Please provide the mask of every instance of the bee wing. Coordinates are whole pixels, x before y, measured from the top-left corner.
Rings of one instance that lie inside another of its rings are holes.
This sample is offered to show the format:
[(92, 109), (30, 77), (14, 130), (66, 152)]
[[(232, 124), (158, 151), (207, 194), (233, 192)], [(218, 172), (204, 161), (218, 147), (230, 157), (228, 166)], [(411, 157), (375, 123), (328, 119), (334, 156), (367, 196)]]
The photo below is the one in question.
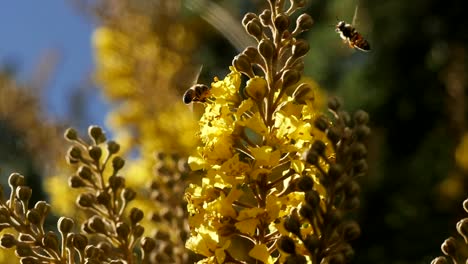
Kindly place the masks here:
[(351, 25), (355, 26), (358, 11), (359, 5), (359, 3), (358, 3), (355, 8), (355, 10), (353, 18), (352, 23)]
[[(197, 71), (191, 84), (191, 86), (196, 84), (198, 81), (198, 80), (203, 68), (203, 65), (200, 65)], [(192, 103), (190, 103), (189, 106), (191, 112), (193, 113), (194, 111), (194, 104)]]

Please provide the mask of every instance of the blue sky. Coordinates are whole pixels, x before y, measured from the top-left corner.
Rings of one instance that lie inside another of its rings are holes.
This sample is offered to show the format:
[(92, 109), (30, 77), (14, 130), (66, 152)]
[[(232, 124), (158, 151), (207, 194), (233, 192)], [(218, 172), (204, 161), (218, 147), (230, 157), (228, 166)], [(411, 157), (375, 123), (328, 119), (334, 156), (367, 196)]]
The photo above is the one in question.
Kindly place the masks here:
[[(51, 117), (61, 119), (66, 118), (69, 103), (68, 99), (72, 94), (72, 89), (76, 89), (92, 71), (93, 65), (91, 42), (91, 36), (94, 26), (90, 19), (81, 14), (71, 5), (71, 1), (58, 0), (36, 1), (14, 0), (16, 1), (4, 1), (0, 9), (0, 63), (7, 61), (13, 61), (17, 63), (19, 76), (22, 79), (29, 79), (33, 73), (42, 56), (49, 50), (55, 50), (59, 52), (60, 58), (57, 66), (47, 86), (47, 93), (44, 99), (44, 106), (47, 112)], [(87, 94), (91, 96), (87, 102), (87, 118), (85, 122), (102, 125), (104, 116), (103, 111), (105, 107), (98, 92), (94, 90)]]

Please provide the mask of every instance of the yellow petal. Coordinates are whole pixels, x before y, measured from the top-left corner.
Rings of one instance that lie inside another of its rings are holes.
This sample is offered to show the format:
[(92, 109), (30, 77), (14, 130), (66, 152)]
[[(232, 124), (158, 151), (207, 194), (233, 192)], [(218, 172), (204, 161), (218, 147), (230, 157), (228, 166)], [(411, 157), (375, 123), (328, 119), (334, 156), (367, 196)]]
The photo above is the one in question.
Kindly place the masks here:
[(255, 259), (262, 261), (264, 263), (273, 264), (274, 262), (273, 258), (271, 257), (269, 252), (267, 246), (263, 244), (258, 244), (260, 245), (255, 245), (253, 249), (249, 252), (249, 256), (250, 256)]

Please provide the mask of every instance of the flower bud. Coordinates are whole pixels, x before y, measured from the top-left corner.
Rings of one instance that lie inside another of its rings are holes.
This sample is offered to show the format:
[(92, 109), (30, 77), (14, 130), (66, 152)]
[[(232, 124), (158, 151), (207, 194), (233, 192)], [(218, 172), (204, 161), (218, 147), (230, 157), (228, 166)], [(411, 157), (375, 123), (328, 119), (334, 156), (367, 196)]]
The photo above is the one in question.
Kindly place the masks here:
[(367, 139), (371, 132), (370, 128), (365, 125), (358, 125), (355, 129), (355, 131), (356, 139), (361, 142)]
[(355, 175), (361, 175), (367, 173), (368, 169), (367, 159), (361, 159), (354, 162), (353, 167)]
[(300, 74), (298, 71), (291, 69), (292, 70), (287, 70), (283, 72), (281, 79), (283, 80), (283, 89), (286, 87), (288, 87), (297, 83), (300, 79)]
[(92, 194), (88, 193), (82, 193), (84, 194), (80, 194), (77, 199), (77, 204), (80, 206), (85, 208), (90, 207), (92, 206), (95, 200), (95, 198)]
[(292, 95), (295, 101), (300, 104), (304, 104), (308, 101), (311, 101), (315, 99), (315, 94), (313, 90), (309, 84), (303, 83), (296, 88)]
[(360, 206), (360, 199), (358, 197), (354, 197), (350, 199), (347, 199), (345, 202), (345, 208), (349, 210), (355, 210), (359, 208)]
[(120, 149), (120, 145), (117, 142), (113, 141), (108, 141), (107, 143), (107, 147), (109, 154), (113, 154), (117, 153)]
[(119, 171), (125, 164), (125, 160), (123, 159), (119, 156), (115, 156), (112, 160), (112, 164), (114, 171)]
[(309, 190), (309, 191), (305, 193), (305, 199), (306, 203), (310, 205), (314, 208), (317, 208), (320, 202), (320, 197), (318, 193), (314, 190)]
[(133, 234), (134, 238), (137, 238), (142, 236), (144, 232), (144, 227), (138, 224), (135, 226), (134, 226), (133, 230)]
[(19, 186), (16, 190), (16, 196), (22, 201), (28, 201), (31, 197), (32, 193), (32, 189), (30, 187), (24, 186)]
[(141, 248), (146, 252), (151, 252), (156, 246), (156, 242), (153, 238), (145, 237), (141, 239)]
[(467, 243), (468, 245), (468, 218), (463, 218), (465, 219), (460, 220), (456, 225), (457, 232), (464, 238), (466, 244)]
[(312, 178), (306, 175), (304, 175), (300, 177), (297, 183), (298, 189), (304, 192), (306, 192), (311, 190), (314, 184), (314, 182)]
[(94, 231), (98, 233), (106, 234), (107, 230), (106, 229), (106, 225), (100, 216), (94, 215), (88, 220), (89, 222), (89, 227)]
[(30, 256), (25, 256), (27, 257), (21, 257), (19, 261), (20, 264), (39, 264), (44, 263), (38, 259), (38, 258)]
[(253, 13), (250, 12), (245, 14), (242, 20), (242, 24), (244, 27), (251, 21), (256, 18), (257, 18), (257, 15)]
[(82, 178), (87, 180), (91, 180), (92, 176), (92, 172), (90, 168), (87, 166), (80, 166), (78, 170), (78, 176)]
[(6, 233), (5, 235), (4, 233), (0, 239), (0, 246), (4, 248), (11, 248), (15, 246), (17, 242), (16, 238), (11, 234)]
[(293, 0), (293, 4), (297, 7), (301, 8), (304, 7), (306, 2), (304, 1), (306, 0)]
[(357, 124), (364, 125), (368, 123), (369, 121), (369, 117), (368, 113), (362, 110), (358, 110), (354, 115), (354, 119)]
[(282, 236), (278, 241), (278, 245), (280, 249), (281, 250), (289, 254), (296, 254), (296, 250), (294, 240), (291, 238), (286, 236)]
[(345, 192), (348, 198), (349, 197), (355, 197), (359, 195), (361, 189), (359, 185), (355, 180), (352, 180), (348, 182), (345, 187)]
[(330, 165), (329, 169), (328, 174), (331, 179), (331, 180), (336, 181), (343, 175), (343, 169), (341, 165), (339, 164), (334, 163)]
[(26, 217), (31, 224), (35, 225), (39, 225), (41, 222), (41, 221), (43, 218), (36, 209), (30, 209), (32, 210), (28, 210), (27, 214), (26, 212)]
[(246, 26), (245, 26), (248, 33), (255, 38), (260, 41), (262, 39), (263, 29), (261, 24), (258, 18), (255, 18), (248, 22)]
[(314, 22), (311, 16), (305, 13), (299, 16), (296, 21), (297, 27), (300, 31), (301, 32), (307, 31), (311, 29), (313, 25)]
[(106, 137), (101, 127), (97, 126), (89, 126), (88, 130), (88, 134), (91, 139), (96, 143), (94, 144), (99, 144), (105, 141), (106, 141)]
[(250, 77), (254, 76), (253, 70), (252, 69), (251, 62), (248, 56), (242, 53), (234, 57), (232, 64), (238, 71), (243, 73)]
[(286, 14), (282, 13), (279, 13), (275, 18), (274, 23), (276, 28), (279, 32), (283, 32), (284, 30), (288, 29), (290, 23), (289, 18)]
[(307, 152), (306, 156), (306, 160), (309, 164), (316, 165), (318, 164), (319, 159), (319, 155), (315, 150), (311, 149)]
[(329, 221), (329, 224), (332, 226), (337, 226), (341, 221), (343, 217), (343, 215), (341, 211), (337, 209), (329, 212), (328, 213), (326, 217), (326, 221)]
[(35, 238), (31, 235), (30, 234), (20, 233), (18, 237), (18, 242), (34, 243), (35, 242)]
[(313, 143), (311, 148), (315, 150), (319, 155), (324, 155), (326, 148), (326, 146), (324, 142), (320, 140), (315, 140)]
[(256, 77), (249, 79), (246, 84), (245, 91), (246, 95), (256, 101), (260, 101), (264, 98), (266, 94), (268, 89), (268, 85), (265, 79), (261, 77), (256, 76)]
[(308, 234), (304, 241), (304, 244), (307, 249), (311, 252), (314, 252), (320, 245), (320, 241), (319, 237), (315, 234), (310, 234), (309, 236)]
[(305, 218), (309, 220), (313, 219), (314, 215), (315, 215), (315, 211), (313, 207), (309, 204), (303, 204), (299, 210), (300, 215)]
[(119, 237), (125, 240), (127, 239), (130, 232), (130, 228), (129, 225), (123, 222), (118, 222), (116, 226), (116, 231)]
[(245, 50), (241, 53), (246, 55), (250, 62), (255, 62), (259, 56), (259, 53), (257, 48), (252, 46), (250, 46), (245, 49), (243, 49)]
[(306, 55), (310, 48), (310, 47), (307, 41), (302, 39), (298, 39), (295, 43), (292, 48), (292, 54), (295, 58), (299, 58), (305, 55)]
[(284, 264), (307, 264), (307, 260), (306, 260), (305, 256), (296, 254), (292, 255), (289, 255), (287, 256), (285, 261)]
[(445, 257), (441, 256), (438, 257), (431, 261), (431, 264), (447, 264), (449, 263)]
[(136, 196), (136, 192), (133, 190), (129, 188), (125, 188), (122, 192), (122, 194), (121, 194), (123, 198), (127, 201), (132, 201)]
[(343, 227), (343, 237), (345, 241), (351, 241), (356, 239), (360, 236), (361, 232), (359, 225), (354, 221), (348, 221), (350, 222), (346, 222)]
[(103, 241), (102, 241), (97, 244), (97, 248), (99, 248), (104, 254), (109, 255), (107, 254), (112, 254), (113, 247), (111, 246), (109, 242)]
[(263, 39), (259, 42), (258, 46), (258, 50), (260, 54), (266, 61), (268, 61), (272, 58), (275, 51), (274, 45), (271, 40), (267, 39)]
[(15, 255), (20, 258), (30, 256), (32, 254), (31, 249), (32, 248), (28, 245), (23, 243), (18, 243), (16, 244)]
[(80, 148), (76, 146), (73, 146), (69, 148), (68, 152), (68, 156), (69, 156), (74, 159), (80, 159), (81, 157), (81, 152)]
[(346, 126), (350, 126), (351, 124), (351, 118), (348, 112), (344, 111), (339, 111), (338, 114), (338, 118), (341, 119)]
[(259, 16), (259, 18), (263, 26), (267, 27), (268, 26), (271, 24), (271, 11), (269, 9), (265, 9)]
[(44, 201), (39, 201), (35, 204), (34, 209), (41, 215), (47, 215), (50, 211), (50, 205), (48, 204)]
[(85, 187), (86, 185), (82, 178), (79, 177), (75, 175), (69, 177), (69, 186), (73, 188), (78, 188)]
[(345, 264), (346, 262), (344, 256), (340, 253), (336, 253), (329, 256), (324, 259), (324, 263), (335, 264)]
[(339, 128), (335, 127), (332, 127), (328, 129), (327, 134), (327, 138), (334, 144), (336, 144), (341, 140), (342, 136), (342, 132)]
[(24, 176), (23, 176), (18, 173), (14, 173), (10, 174), (8, 181), (11, 188), (16, 188), (16, 187), (24, 185), (25, 179), (24, 181)]
[(70, 233), (74, 225), (74, 223), (73, 219), (65, 217), (60, 217), (60, 218), (57, 223), (58, 230), (63, 234), (65, 234)]
[(91, 158), (96, 161), (99, 161), (102, 155), (102, 149), (100, 147), (96, 146), (92, 146), (88, 147), (88, 153)]
[(125, 179), (123, 177), (119, 176), (110, 176), (108, 182), (109, 180), (109, 185), (114, 191), (120, 188), (126, 187), (125, 186)]
[(330, 97), (328, 100), (328, 108), (336, 112), (341, 106), (341, 104), (338, 98), (336, 97)]
[(314, 126), (321, 131), (324, 132), (327, 130), (330, 125), (330, 124), (328, 120), (325, 116), (318, 116), (314, 121)]
[(43, 243), (45, 247), (56, 250), (58, 250), (59, 246), (59, 242), (58, 238), (56, 234), (50, 231), (46, 233), (42, 240), (42, 244)]
[(106, 205), (110, 203), (111, 197), (109, 193), (105, 191), (99, 191), (96, 197), (96, 201), (100, 204), (102, 205)]
[(365, 145), (361, 143), (357, 143), (353, 145), (351, 149), (351, 153), (353, 160), (359, 160), (365, 158), (367, 155), (367, 149)]
[(64, 135), (65, 139), (69, 140), (70, 141), (74, 141), (78, 139), (78, 134), (76, 130), (72, 128), (68, 128), (65, 132)]
[(143, 219), (144, 215), (143, 211), (137, 208), (132, 208), (130, 212), (130, 220), (133, 225), (134, 225), (139, 222)]
[(76, 248), (80, 251), (83, 251), (87, 245), (88, 244), (88, 240), (86, 236), (82, 234), (75, 234), (72, 239), (73, 245)]
[(302, 73), (304, 70), (305, 65), (303, 60), (302, 60), (299, 59), (295, 61), (293, 65), (291, 65), (291, 69), (293, 69), (297, 71), (298, 72)]
[(296, 214), (292, 214), (288, 216), (284, 222), (284, 226), (286, 230), (294, 234), (299, 236), (300, 234), (300, 225), (301, 227), (300, 221), (297, 215)]
[(454, 257), (456, 256), (457, 247), (455, 238), (451, 237), (449, 237), (449, 238), (445, 240), (441, 246), (441, 249), (443, 253), (447, 256)]

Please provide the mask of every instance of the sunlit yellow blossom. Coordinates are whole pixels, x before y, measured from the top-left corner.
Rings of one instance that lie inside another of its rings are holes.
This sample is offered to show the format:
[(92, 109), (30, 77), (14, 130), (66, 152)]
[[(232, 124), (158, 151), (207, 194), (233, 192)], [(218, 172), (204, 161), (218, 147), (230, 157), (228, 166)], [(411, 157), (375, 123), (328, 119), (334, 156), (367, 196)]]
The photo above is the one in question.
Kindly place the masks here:
[(273, 264), (275, 261), (276, 260), (272, 257), (271, 256), (266, 245), (264, 244), (257, 244), (259, 245), (255, 245), (249, 253), (249, 256), (253, 257), (255, 259), (262, 261), (262, 263), (269, 264)]

